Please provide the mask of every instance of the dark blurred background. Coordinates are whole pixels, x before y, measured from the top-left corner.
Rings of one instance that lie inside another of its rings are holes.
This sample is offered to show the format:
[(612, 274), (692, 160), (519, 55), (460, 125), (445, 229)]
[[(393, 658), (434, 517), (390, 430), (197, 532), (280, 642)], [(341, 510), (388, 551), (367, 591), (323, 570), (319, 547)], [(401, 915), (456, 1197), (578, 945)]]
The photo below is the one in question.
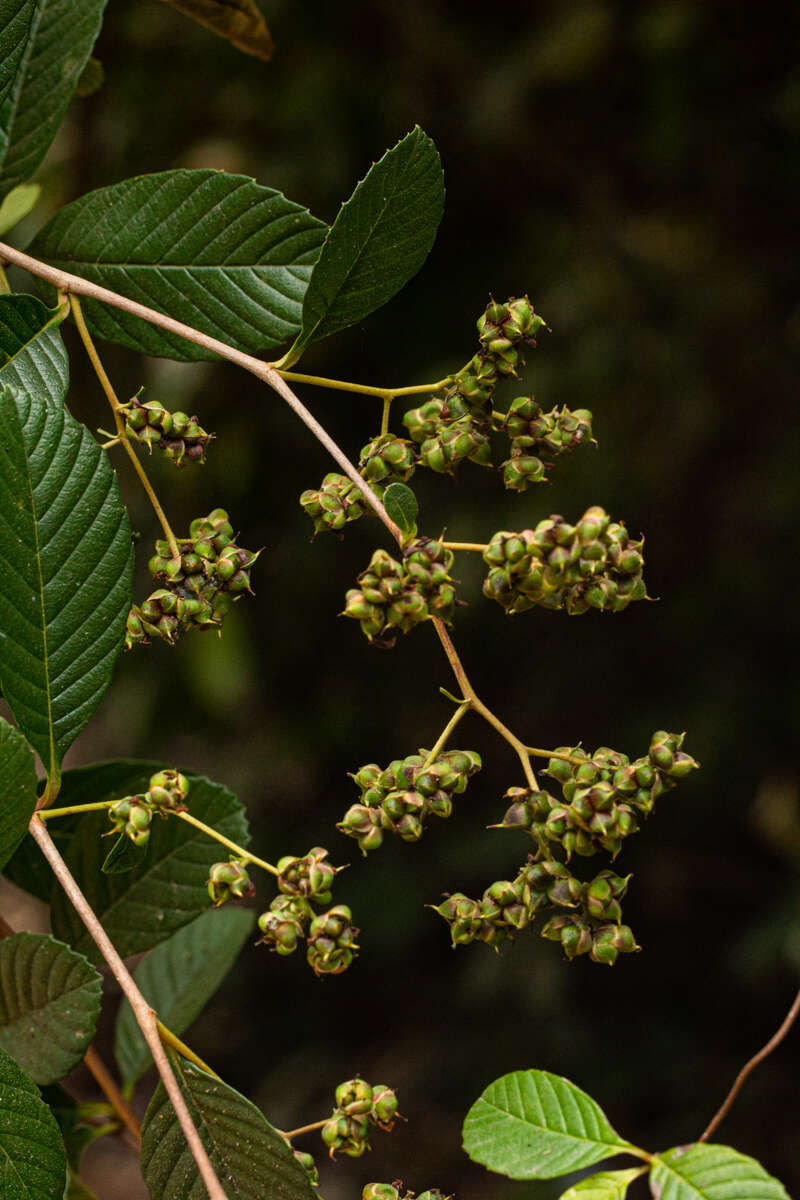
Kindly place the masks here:
[[(454, 636), (479, 695), (520, 734), (536, 745), (607, 744), (639, 756), (657, 727), (681, 731), (703, 768), (667, 797), (617, 862), (635, 875), (624, 910), (644, 949), (608, 970), (584, 960), (569, 964), (531, 929), (498, 956), (480, 944), (451, 951), (445, 924), (425, 907), (448, 889), (478, 895), (491, 880), (514, 875), (529, 846), (523, 836), (485, 830), (504, 810), (503, 791), (523, 781), (513, 752), (474, 716), (462, 723), (452, 744), (479, 749), (485, 764), (447, 824), (436, 823), (416, 847), (394, 840), (364, 862), (333, 826), (358, 795), (346, 772), (430, 746), (452, 711), (436, 689), (454, 684), (432, 629), (417, 629), (390, 652), (375, 651), (340, 613), (345, 591), (386, 535), (371, 518), (310, 543), (311, 524), (296, 502), (333, 464), (271, 392), (231, 366), (145, 361), (111, 346), (103, 353), (118, 387), (194, 413), (217, 434), (206, 470), (176, 474), (153, 458), (152, 475), (176, 527), (222, 503), (248, 547), (266, 547), (254, 576), (258, 595), (236, 606), (222, 639), (197, 635), (122, 657), (114, 686), (67, 764), (131, 755), (179, 762), (229, 785), (248, 807), (256, 848), (271, 859), (321, 843), (350, 868), (336, 886), (362, 929), (360, 959), (345, 976), (317, 982), (299, 955), (284, 961), (251, 946), (187, 1040), (283, 1129), (326, 1115), (335, 1083), (356, 1073), (397, 1086), (408, 1123), (377, 1137), (371, 1157), (327, 1165), (317, 1139), (325, 1200), (352, 1200), (367, 1180), (402, 1178), (415, 1191), (435, 1185), (463, 1200), (550, 1200), (565, 1184), (512, 1183), (469, 1163), (460, 1148), (460, 1120), (485, 1086), (503, 1072), (537, 1066), (569, 1077), (596, 1097), (623, 1135), (653, 1151), (698, 1137), (742, 1064), (777, 1028), (800, 982), (800, 815), (796, 774), (795, 587), (790, 583), (796, 511), (800, 78), (796, 16), (789, 7), (596, 0), (503, 7), (472, 3), (264, 4), (278, 51), (270, 64), (248, 58), (154, 0), (111, 6), (96, 51), (107, 69), (103, 90), (76, 102), (40, 174), (46, 196), (17, 239), (19, 245), (63, 202), (131, 175), (184, 166), (225, 168), (278, 188), (328, 221), (374, 160), (417, 122), (436, 140), (446, 173), (447, 203), (439, 238), (425, 268), (384, 311), (307, 353), (301, 370), (387, 386), (436, 380), (474, 353), (476, 319), (489, 299), (529, 293), (552, 329), (501, 401), (532, 390), (542, 404), (592, 408), (599, 445), (557, 463), (551, 482), (520, 496), (504, 492), (498, 475), (467, 463), (456, 480), (417, 474), (424, 530), (470, 541), (599, 503), (647, 537), (647, 584), (657, 599), (613, 618), (529, 612), (511, 620), (481, 595), (478, 556), (457, 563), (468, 608), (458, 611)], [(800, 1195), (797, 1116), (800, 1034), (796, 1030), (748, 1083), (716, 1138), (754, 1156)], [(379, 427), (377, 403), (307, 388), (300, 394), (352, 455)], [(68, 330), (74, 353), (73, 410), (94, 427), (108, 422), (98, 387)], [(145, 548), (157, 534), (151, 512), (120, 462), (123, 488)]]

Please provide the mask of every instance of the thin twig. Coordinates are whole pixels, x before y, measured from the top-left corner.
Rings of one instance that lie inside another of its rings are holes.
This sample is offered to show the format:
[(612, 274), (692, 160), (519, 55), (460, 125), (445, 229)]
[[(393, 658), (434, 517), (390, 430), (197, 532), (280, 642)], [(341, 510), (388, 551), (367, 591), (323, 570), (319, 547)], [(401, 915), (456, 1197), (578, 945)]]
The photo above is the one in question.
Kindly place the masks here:
[(176, 538), (164, 511), (133, 447), (127, 434), (121, 412), (122, 407), (103, 365), (85, 321), (80, 303), (76, 295), (70, 295), (69, 300), (72, 313), (82, 342), (101, 386), (111, 407), (117, 432), (117, 440), (121, 443), (135, 470), (161, 525), (173, 559), (180, 556)]
[(141, 1148), (141, 1130), (138, 1120), (120, 1091), (102, 1059), (91, 1045), (84, 1056), (84, 1063), (118, 1115), (135, 1139), (138, 1147)]
[(777, 1031), (769, 1040), (744, 1066), (738, 1074), (725, 1100), (705, 1130), (699, 1138), (697, 1142), (706, 1142), (717, 1128), (729, 1111), (747, 1077), (780, 1043), (786, 1036), (800, 1013), (800, 992), (799, 990), (786, 1016)]
[(443, 622), (438, 618), (432, 618), (439, 639), (464, 696), (472, 709), (480, 715), (511, 745), (518, 755), (529, 787), (533, 790), (538, 790), (537, 780), (530, 761), (530, 755), (527, 747), (479, 698), (469, 680), (447, 629)]
[(279, 876), (279, 871), (276, 867), (248, 851), (195, 817), (190, 813), (184, 810), (175, 810), (173, 815), (200, 830), (235, 853), (245, 866), (249, 863), (255, 864), (274, 876)]
[(41, 850), (70, 901), (75, 908), (131, 1005), (135, 1017), (150, 1050), (190, 1149), (211, 1200), (228, 1200), (190, 1115), (184, 1098), (167, 1057), (158, 1032), (156, 1014), (138, 988), (54, 844), (42, 820), (35, 813), (29, 824), (29, 831)]
[(215, 338), (161, 313), (72, 274), (50, 266), (4, 243), (0, 243), (0, 262), (10, 262), (47, 281), (61, 291), (74, 295), (81, 295), (110, 305), (175, 334), (238, 365), (264, 381), (280, 395), (327, 450), (349, 478), (354, 482), (393, 537), (400, 541), (400, 530), (391, 519), (371, 487), (364, 480), (344, 453), (271, 365), (253, 356), (238, 350)]
[(327, 1123), (330, 1118), (325, 1118), (288, 1131), (277, 1131), (285, 1140), (290, 1141), (294, 1138), (302, 1134), (320, 1129)]

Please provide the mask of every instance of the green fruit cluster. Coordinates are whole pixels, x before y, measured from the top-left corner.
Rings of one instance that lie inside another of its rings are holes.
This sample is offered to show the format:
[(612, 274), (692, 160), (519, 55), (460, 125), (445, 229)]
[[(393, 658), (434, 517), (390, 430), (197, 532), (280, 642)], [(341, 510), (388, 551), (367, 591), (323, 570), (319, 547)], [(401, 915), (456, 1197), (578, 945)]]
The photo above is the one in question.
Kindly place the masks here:
[[(340, 534), (346, 524), (370, 512), (361, 490), (348, 477), (335, 473), (328, 473), (318, 490), (308, 489), (301, 494), (299, 503), (314, 522), (314, 535), (327, 529)], [(417, 457), (411, 442), (388, 433), (373, 438), (362, 448), (359, 463), (359, 471), (380, 499), (390, 483), (407, 481), (413, 474), (417, 463)]]
[(224, 509), (218, 508), (205, 517), (192, 520), (189, 538), (178, 540), (178, 555), (173, 557), (168, 541), (160, 540), (155, 543), (156, 554), (147, 563), (151, 574), (161, 586), (139, 606), (133, 606), (127, 619), (125, 645), (128, 650), (136, 643), (148, 644), (151, 638), (158, 637), (172, 644), (181, 632), (194, 628), (203, 630), (218, 628), (232, 605), (246, 591), (250, 591), (250, 569), (262, 552), (249, 552), (235, 543), (233, 528)]
[(352, 925), (352, 913), (346, 905), (335, 906), (326, 912), (316, 914), (312, 904), (320, 906), (331, 902), (331, 884), (339, 870), (326, 861), (328, 853), (323, 847), (313, 847), (304, 857), (284, 856), (277, 864), (277, 882), (279, 893), (272, 901), (268, 910), (260, 915), (257, 921), (262, 934), (261, 941), (281, 956), (293, 953), (302, 939), (307, 942), (307, 961), (317, 975), (341, 973), (350, 965), (358, 948), (356, 940), (359, 931)]
[(434, 395), (424, 404), (407, 412), (402, 419), (412, 439), (420, 445), (419, 455), (421, 464), (439, 473), (453, 474), (458, 464), (465, 459), (487, 466), (491, 465), (489, 434), (492, 428), (492, 400), (497, 384), (506, 377), (516, 375), (516, 367), (524, 363), (524, 351), (527, 346), (536, 347), (535, 335), (545, 325), (526, 296), (499, 303), (492, 301), (478, 320), (479, 350), (461, 371), (447, 377), (444, 397)]
[(232, 858), (228, 861), (215, 863), (210, 869), (207, 885), (209, 895), (216, 908), (233, 898), (240, 899), (251, 897), (255, 892), (255, 888), (241, 859)]
[(417, 1194), (412, 1191), (406, 1191), (402, 1189), (402, 1182), (391, 1183), (369, 1183), (362, 1190), (362, 1200), (453, 1200), (452, 1196), (446, 1196), (438, 1189), (427, 1189), (422, 1193)]
[(324, 847), (315, 846), (304, 857), (284, 856), (277, 863), (277, 885), (281, 893), (288, 896), (301, 897), (311, 900), (318, 904), (328, 904), (331, 899), (331, 888), (336, 875), (344, 868), (337, 868), (327, 861), (328, 852)]
[(405, 482), (413, 476), (417, 461), (413, 445), (407, 439), (399, 438), (389, 432), (370, 440), (361, 450), (359, 462), (359, 472), (372, 487), (382, 489), (395, 482)]
[(456, 591), (449, 572), (453, 562), (453, 554), (438, 541), (425, 537), (412, 540), (403, 550), (403, 561), (399, 562), (383, 550), (375, 550), (368, 568), (357, 577), (358, 588), (347, 591), (344, 615), (359, 621), (362, 631), (369, 641), (385, 647), (394, 645), (394, 630), (404, 633), (433, 616), (450, 623), (456, 603)]
[(418, 754), (394, 760), (383, 770), (376, 764), (366, 764), (351, 776), (361, 790), (360, 802), (351, 806), (337, 827), (343, 833), (356, 839), (364, 855), (381, 846), (385, 832), (390, 832), (409, 842), (415, 842), (421, 838), (428, 816), (447, 818), (452, 814), (453, 796), (464, 792), (471, 777), (482, 768), (481, 758), (476, 752), (452, 750), (438, 755), (432, 762), (428, 762), (429, 752), (422, 748)]
[(546, 480), (545, 463), (539, 455), (556, 457), (571, 450), (586, 440), (592, 441), (592, 413), (585, 409), (571, 411), (565, 407), (545, 413), (532, 396), (522, 396), (513, 401), (502, 427), (510, 438), (510, 458), (501, 464), (505, 486), (509, 489), (523, 492), (529, 484)]
[(116, 833), (125, 835), (139, 848), (148, 842), (153, 815), (158, 814), (165, 820), (169, 812), (186, 811), (185, 800), (189, 790), (189, 783), (184, 775), (173, 769), (165, 769), (151, 776), (148, 788), (144, 793), (122, 798), (108, 808), (108, 815), (113, 827), (106, 836)]
[(319, 490), (307, 489), (301, 494), (299, 503), (314, 522), (314, 535), (327, 529), (340, 534), (347, 523), (357, 519), (369, 511), (362, 493), (349, 477), (332, 472), (325, 476)]
[(700, 764), (682, 750), (684, 736), (656, 730), (647, 755), (631, 761), (627, 755), (604, 746), (590, 754), (578, 747), (562, 747), (553, 752), (544, 771), (561, 784), (563, 799), (559, 801), (546, 791), (512, 786), (504, 798), (510, 802), (502, 822), (493, 828), (525, 830), (537, 845), (513, 881), (499, 880), (488, 887), (479, 901), (460, 893), (451, 894), (435, 910), (448, 922), (454, 946), (480, 940), (495, 947), (531, 923), (541, 908), (567, 909), (551, 917), (542, 929), (542, 937), (560, 942), (568, 959), (588, 954), (592, 961), (612, 965), (620, 954), (638, 950), (631, 928), (622, 924), (621, 902), (630, 878), (605, 869), (587, 883), (574, 877), (567, 866), (574, 854), (588, 858), (604, 851), (616, 859), (625, 838), (638, 830), (637, 816), (649, 816), (657, 799)]
[(337, 1153), (358, 1158), (371, 1148), (369, 1139), (372, 1126), (376, 1126), (386, 1131), (391, 1131), (397, 1117), (398, 1102), (394, 1090), (382, 1084), (371, 1085), (362, 1079), (357, 1078), (341, 1083), (336, 1090), (336, 1105), (330, 1118), (321, 1128), (321, 1136), (332, 1159)]
[(155, 444), (179, 467), (189, 463), (204, 464), (206, 448), (211, 436), (199, 424), (196, 416), (191, 416), (179, 411), (171, 412), (158, 402), (142, 403), (136, 395), (125, 405), (120, 406), (119, 412), (123, 417), (128, 436), (148, 445), (150, 451)]
[(511, 615), (538, 605), (553, 610), (565, 609), (572, 616), (592, 610), (621, 612), (633, 601), (647, 598), (643, 577), (643, 540), (631, 539), (623, 522), (612, 522), (603, 508), (595, 506), (588, 509), (574, 526), (558, 514), (539, 522), (534, 530), (526, 529), (518, 533), (502, 531), (495, 534), (482, 555), (490, 569), (483, 585), (484, 595), (495, 600)]
[(552, 907), (580, 910), (577, 914), (558, 915), (551, 918), (542, 929), (542, 937), (560, 941), (569, 959), (587, 952), (593, 961), (612, 965), (620, 952), (631, 952), (639, 948), (629, 928), (620, 924), (621, 912), (619, 901), (626, 891), (630, 877), (619, 877), (608, 871), (602, 872), (588, 883), (582, 883), (572, 876), (564, 864), (554, 860), (535, 861), (531, 858), (520, 870), (515, 879), (496, 881), (485, 890), (480, 900), (474, 900), (461, 893), (450, 894), (435, 910), (449, 923), (453, 946), (480, 940), (496, 949), (530, 924), (541, 909)]

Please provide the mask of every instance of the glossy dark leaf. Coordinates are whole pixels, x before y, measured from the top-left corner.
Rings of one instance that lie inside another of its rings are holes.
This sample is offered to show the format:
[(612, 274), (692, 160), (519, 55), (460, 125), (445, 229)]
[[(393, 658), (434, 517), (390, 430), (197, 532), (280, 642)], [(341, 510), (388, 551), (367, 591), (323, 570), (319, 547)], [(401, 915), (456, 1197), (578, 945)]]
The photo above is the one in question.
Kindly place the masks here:
[(129, 522), (108, 459), (85, 427), (76, 422), (63, 406), (43, 397), (0, 388), (0, 426), (5, 434), (0, 443), (0, 569), (4, 577), (0, 598), (0, 686), (20, 728), (39, 754), (51, 778), (58, 778), (62, 756), (96, 709), (108, 685), (123, 640), (125, 621), (130, 608), (133, 559)]
[(50, 936), (32, 933), (17, 933), (0, 941), (0, 1045), (37, 1084), (50, 1084), (66, 1076), (81, 1060), (93, 1037), (101, 1000), (102, 978), (84, 957)]
[(99, 31), (106, 0), (1, 0), (0, 5), (0, 49), (10, 48), (10, 64), (0, 73), (0, 199), (33, 174), (55, 136)]
[[(201, 1139), (223, 1185), (235, 1200), (317, 1200), (305, 1171), (296, 1160), (289, 1146), (254, 1105), (232, 1088), (176, 1056), (171, 1056), (178, 1081)], [(198, 1200), (206, 1194), (195, 1163), (163, 1087), (160, 1083), (146, 1112), (142, 1127), (142, 1171), (152, 1196), (162, 1200)]]
[(65, 1188), (67, 1167), (64, 1149), (58, 1125), (48, 1105), (43, 1102), (36, 1084), (24, 1073), (12, 1058), (0, 1049), (0, 1159), (0, 1195), (5, 1200), (61, 1200)]
[[(31, 254), (159, 311), (242, 350), (258, 354), (273, 350), (298, 333), (305, 290), (326, 232), (326, 225), (276, 190), (261, 186), (248, 177), (209, 170), (179, 170), (141, 176), (93, 191), (61, 209), (36, 237)], [(100, 336), (146, 354), (188, 360), (215, 358), (213, 353), (107, 305), (85, 299), (82, 309), (91, 328)]]
[(286, 366), (296, 361), (308, 343), (330, 335), (357, 322), (390, 300), (417, 272), (429, 254), (443, 213), (444, 187), (440, 158), (433, 141), (417, 126), (373, 166), (342, 207), (325, 240), (304, 299), (301, 332), (286, 358)]

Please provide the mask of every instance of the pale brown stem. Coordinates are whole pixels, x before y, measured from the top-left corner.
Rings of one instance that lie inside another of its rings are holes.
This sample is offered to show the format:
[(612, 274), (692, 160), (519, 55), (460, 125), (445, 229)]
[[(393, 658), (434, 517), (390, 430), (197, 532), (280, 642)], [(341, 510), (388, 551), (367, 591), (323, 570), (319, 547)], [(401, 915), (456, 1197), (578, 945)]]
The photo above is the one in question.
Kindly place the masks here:
[(708, 1140), (728, 1113), (748, 1075), (775, 1049), (786, 1036), (800, 1013), (800, 990), (778, 1030), (769, 1040), (744, 1066), (738, 1074), (724, 1102), (698, 1140), (698, 1142), (704, 1142)]
[(158, 1033), (156, 1014), (138, 988), (54, 844), (42, 820), (35, 813), (29, 824), (29, 831), (44, 855), (64, 891), (76, 910), (131, 1005), (135, 1017), (150, 1050), (189, 1147), (209, 1194), (210, 1200), (228, 1200), (219, 1181), (191, 1117)]
[(5, 244), (0, 242), (0, 262), (10, 262), (49, 282), (62, 292), (87, 297), (110, 305), (184, 338), (238, 365), (264, 381), (280, 395), (327, 450), (349, 478), (354, 482), (393, 537), (400, 541), (400, 530), (392, 520), (370, 486), (365, 482), (345, 454), (284, 381), (273, 366), (255, 357), (238, 350), (217, 339), (192, 328), (172, 318), (79, 277), (50, 266)]
[(84, 1063), (105, 1095), (123, 1123), (132, 1134), (139, 1148), (141, 1147), (141, 1130), (138, 1121), (129, 1105), (118, 1088), (105, 1064), (91, 1045), (84, 1056)]
[(537, 780), (531, 764), (528, 748), (479, 698), (469, 680), (447, 629), (443, 622), (438, 618), (432, 618), (438, 636), (463, 695), (472, 710), (480, 715), (511, 745), (518, 755), (529, 787), (533, 790), (538, 790)]

